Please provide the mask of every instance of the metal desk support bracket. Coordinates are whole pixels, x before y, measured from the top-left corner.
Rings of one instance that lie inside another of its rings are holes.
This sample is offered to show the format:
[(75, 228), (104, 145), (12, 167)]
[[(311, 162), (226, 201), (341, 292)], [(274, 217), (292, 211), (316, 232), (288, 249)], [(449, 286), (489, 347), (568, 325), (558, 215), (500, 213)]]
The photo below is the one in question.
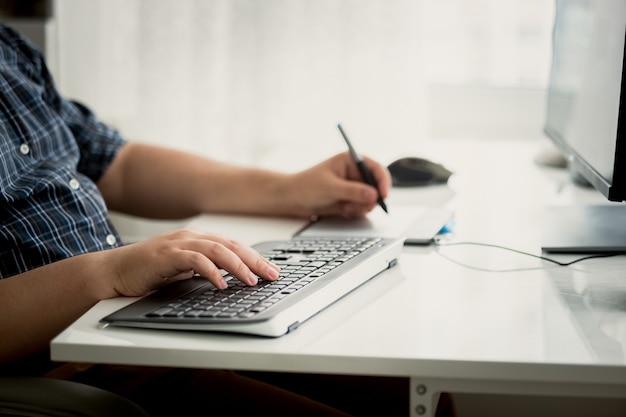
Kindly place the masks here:
[(455, 393), (530, 395), (597, 398), (626, 398), (626, 386), (622, 385), (604, 384), (578, 383), (574, 381), (570, 382), (539, 382), (474, 379), (460, 380), (452, 379), (412, 377), (410, 381), (410, 417), (434, 417), (437, 405), (442, 392)]

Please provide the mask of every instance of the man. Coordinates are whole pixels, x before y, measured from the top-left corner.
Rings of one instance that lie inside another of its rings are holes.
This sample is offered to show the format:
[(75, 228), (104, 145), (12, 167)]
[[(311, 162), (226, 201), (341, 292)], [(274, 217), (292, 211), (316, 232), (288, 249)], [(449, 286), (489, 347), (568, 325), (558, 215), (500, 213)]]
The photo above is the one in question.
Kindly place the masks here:
[[(179, 230), (125, 246), (108, 218), (108, 209), (151, 218), (181, 218), (205, 212), (264, 214), (305, 217), (315, 214), (340, 214), (348, 217), (363, 216), (377, 205), (377, 190), (360, 181), (360, 174), (347, 153), (340, 154), (298, 173), (288, 174), (230, 165), (179, 151), (125, 141), (117, 132), (99, 121), (87, 107), (63, 98), (56, 89), (41, 54), (9, 27), (0, 25), (0, 274), (0, 362), (3, 373), (43, 375), (76, 380), (115, 391), (134, 400), (155, 415), (186, 415), (203, 404), (222, 400), (235, 403), (230, 412), (281, 415), (342, 415), (340, 411), (309, 399), (228, 371), (200, 371), (141, 367), (63, 364), (48, 363), (46, 350), (51, 339), (100, 300), (120, 296), (137, 296), (198, 273), (220, 288), (226, 287), (216, 264), (247, 284), (254, 285), (258, 276), (272, 281), (278, 278), (278, 268), (245, 244), (205, 231)], [(403, 387), (386, 402), (382, 389), (368, 383), (391, 416), (395, 402), (404, 411), (408, 389), (405, 381), (394, 381)], [(382, 197), (386, 197), (392, 183), (387, 169), (369, 158), (364, 159), (378, 181)], [(352, 387), (359, 396), (362, 392), (356, 382)]]

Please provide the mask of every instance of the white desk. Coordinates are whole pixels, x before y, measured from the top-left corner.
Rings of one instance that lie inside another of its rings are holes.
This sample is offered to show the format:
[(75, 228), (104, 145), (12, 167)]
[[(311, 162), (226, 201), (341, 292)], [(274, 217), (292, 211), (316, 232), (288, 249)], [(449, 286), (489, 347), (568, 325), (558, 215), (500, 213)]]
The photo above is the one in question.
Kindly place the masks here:
[[(276, 339), (261, 339), (242, 336), (108, 328), (99, 329), (98, 319), (133, 300), (120, 298), (100, 303), (51, 342), (53, 360), (208, 368), (411, 376), (411, 415), (431, 415), (436, 392), (566, 395), (576, 397), (626, 398), (626, 257), (591, 260), (569, 267), (560, 267), (534, 258), (494, 248), (464, 245), (445, 247), (405, 247), (398, 266), (386, 272), (287, 335)], [(434, 144), (430, 152), (440, 151), (444, 162), (456, 172), (448, 186), (416, 191), (394, 190), (388, 202), (391, 211), (395, 204), (418, 203), (446, 204), (456, 212), (455, 232), (449, 241), (471, 241), (498, 244), (539, 254), (542, 206), (556, 197), (562, 200), (596, 197), (590, 192), (572, 189), (564, 173), (537, 168), (531, 160), (547, 141), (485, 142), (452, 141)], [(302, 225), (301, 221), (224, 216), (206, 216), (193, 221), (194, 225), (230, 235), (248, 243), (266, 239), (288, 237)]]

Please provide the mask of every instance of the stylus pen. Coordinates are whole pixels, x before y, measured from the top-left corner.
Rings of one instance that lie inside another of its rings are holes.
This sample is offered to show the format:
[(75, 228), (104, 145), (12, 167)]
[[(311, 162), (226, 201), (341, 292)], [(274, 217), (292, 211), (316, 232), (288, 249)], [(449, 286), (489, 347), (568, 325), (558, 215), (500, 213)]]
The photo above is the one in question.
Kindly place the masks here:
[(378, 194), (378, 203), (383, 210), (387, 213), (389, 212), (380, 192), (377, 181), (363, 160), (355, 150), (343, 129), (340, 123), (337, 126), (347, 145), (348, 145), (349, 151), (352, 157), (355, 162), (364, 182), (372, 186), (377, 190)]

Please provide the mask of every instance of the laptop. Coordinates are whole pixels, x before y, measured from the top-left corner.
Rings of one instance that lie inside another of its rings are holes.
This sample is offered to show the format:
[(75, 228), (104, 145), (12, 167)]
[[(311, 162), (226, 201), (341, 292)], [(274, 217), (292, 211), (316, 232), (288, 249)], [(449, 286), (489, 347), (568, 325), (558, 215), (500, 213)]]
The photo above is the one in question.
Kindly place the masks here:
[(223, 275), (229, 284), (228, 289), (218, 290), (205, 278), (198, 276), (174, 283), (138, 300), (100, 320), (102, 327), (113, 326), (153, 329), (184, 330), (235, 333), (273, 337), (279, 337), (292, 331), (318, 313), (347, 295), (385, 270), (395, 266), (404, 242), (403, 238), (352, 236), (295, 236), (288, 240), (262, 242), (252, 246), (260, 253), (281, 267), (280, 279), (273, 282), (262, 280), (255, 286), (247, 286), (224, 271)]

